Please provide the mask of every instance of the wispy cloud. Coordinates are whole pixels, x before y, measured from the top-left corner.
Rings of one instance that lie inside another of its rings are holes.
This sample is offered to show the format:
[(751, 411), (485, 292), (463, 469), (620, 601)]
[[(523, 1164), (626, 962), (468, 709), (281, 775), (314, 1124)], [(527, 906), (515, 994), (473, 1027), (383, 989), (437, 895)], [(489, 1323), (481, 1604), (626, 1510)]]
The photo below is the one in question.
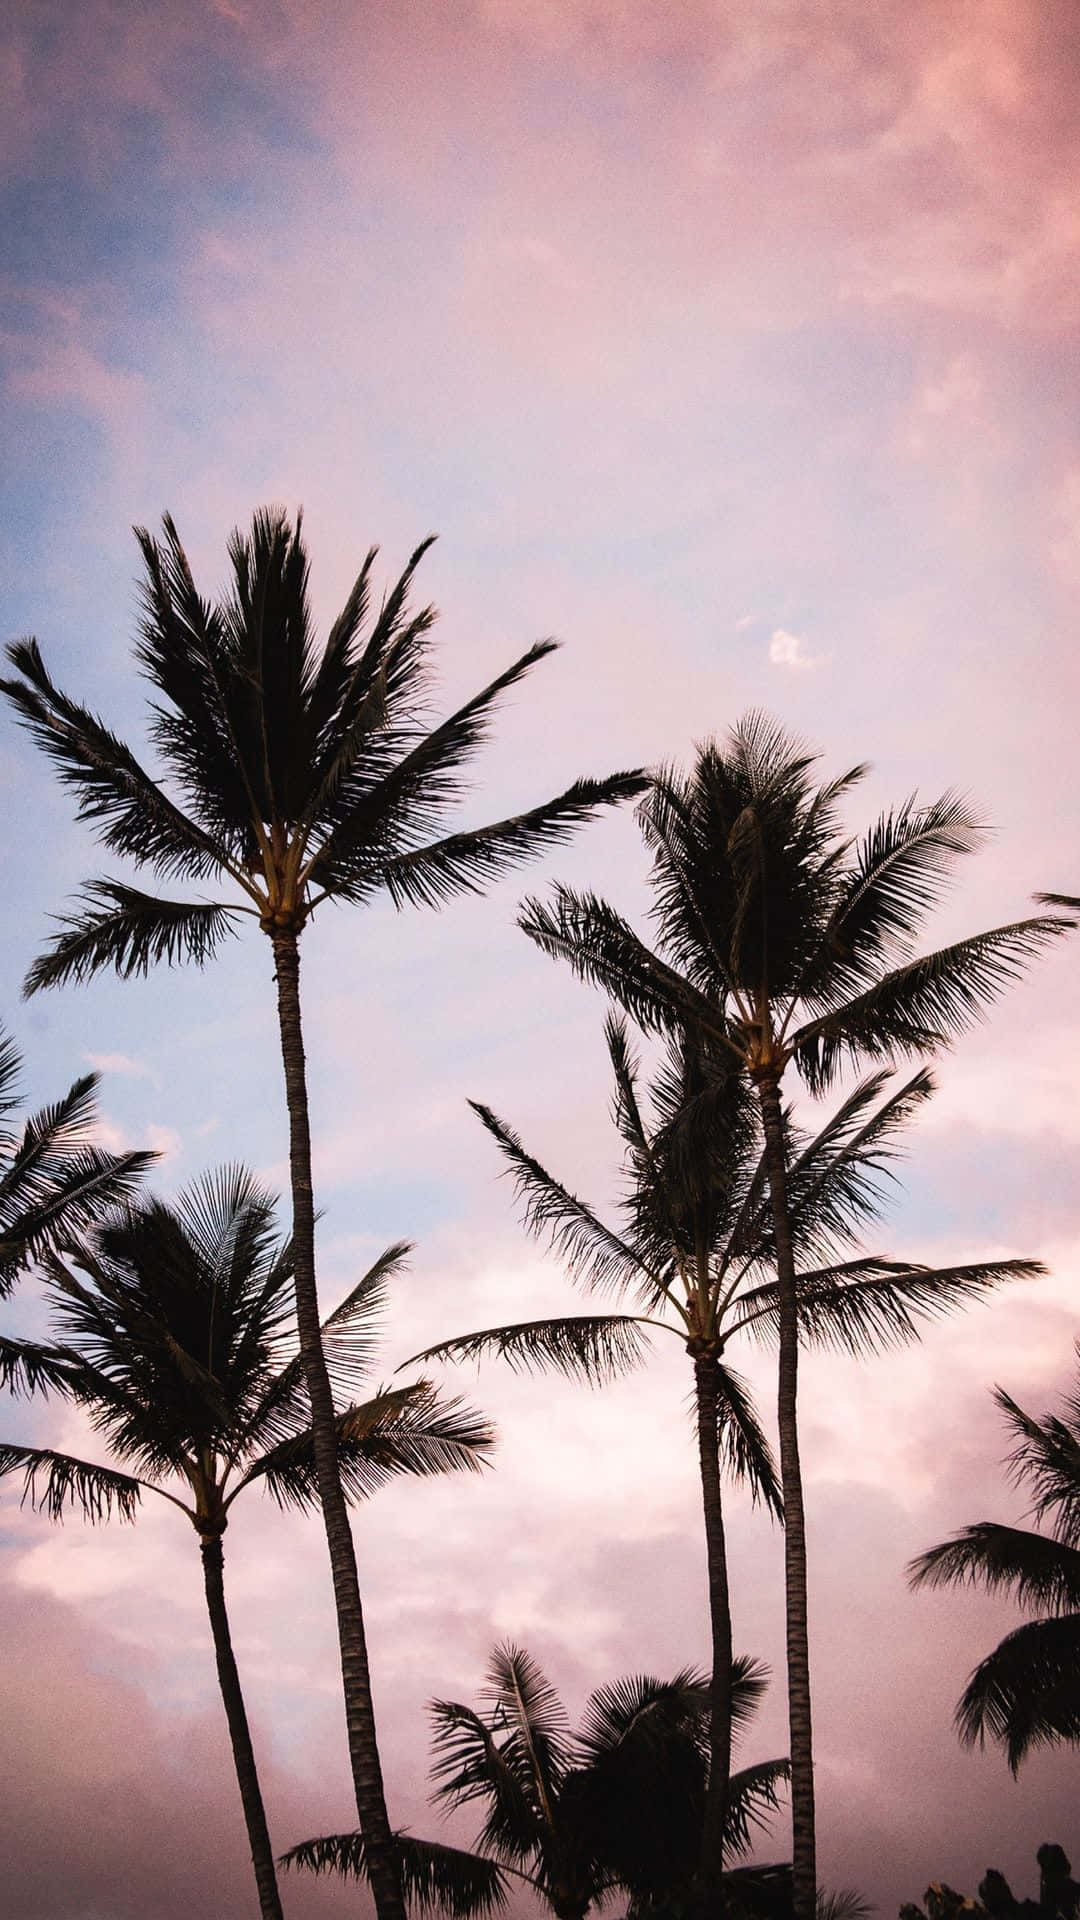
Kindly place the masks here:
[(809, 653), (805, 638), (779, 627), (774, 632), (769, 643), (769, 660), (772, 665), (799, 671), (812, 671), (828, 663), (832, 657), (832, 652)]

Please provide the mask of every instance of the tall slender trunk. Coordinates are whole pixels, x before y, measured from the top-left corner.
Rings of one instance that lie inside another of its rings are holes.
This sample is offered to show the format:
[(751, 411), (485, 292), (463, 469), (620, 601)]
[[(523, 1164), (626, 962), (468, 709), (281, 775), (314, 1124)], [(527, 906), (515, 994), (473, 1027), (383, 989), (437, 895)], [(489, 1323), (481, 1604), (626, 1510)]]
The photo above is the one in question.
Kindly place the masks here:
[(311, 1410), (313, 1442), (318, 1489), (330, 1557), (338, 1626), (348, 1743), (358, 1814), (378, 1920), (404, 1920), (405, 1913), (396, 1847), (388, 1818), (377, 1741), (364, 1623), (353, 1538), (340, 1476), (333, 1399), (321, 1341), (315, 1272), (313, 1198), (308, 1107), (299, 992), (299, 953), (296, 932), (278, 931), (273, 934), (281, 1042), (289, 1114), (295, 1286), (299, 1340)]
[(263, 1920), (283, 1920), (274, 1862), (240, 1682), (232, 1645), (224, 1594), (222, 1541), (220, 1534), (200, 1538), (207, 1606), (213, 1634), (219, 1683), (227, 1719)]
[(778, 1417), (781, 1475), (785, 1514), (786, 1625), (791, 1776), (793, 1896), (796, 1920), (816, 1920), (816, 1841), (809, 1658), (805, 1521), (797, 1419), (798, 1320), (795, 1265), (790, 1233), (786, 1156), (778, 1079), (773, 1071), (755, 1075), (763, 1124), (775, 1244), (779, 1299)]
[(712, 1920), (722, 1912), (721, 1880), (730, 1787), (731, 1745), (732, 1629), (718, 1450), (719, 1364), (715, 1354), (698, 1354), (694, 1359), (698, 1444), (706, 1542), (712, 1666), (711, 1671), (709, 1732), (709, 1775), (697, 1875), (696, 1909), (701, 1920)]

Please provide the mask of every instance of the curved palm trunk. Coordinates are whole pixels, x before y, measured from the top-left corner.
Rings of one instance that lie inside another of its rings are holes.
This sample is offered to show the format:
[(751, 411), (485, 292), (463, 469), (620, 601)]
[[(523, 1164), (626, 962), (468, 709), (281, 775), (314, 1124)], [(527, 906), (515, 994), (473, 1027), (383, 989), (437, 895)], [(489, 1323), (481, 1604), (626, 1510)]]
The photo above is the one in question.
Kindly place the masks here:
[(339, 1469), (333, 1399), (321, 1341), (314, 1259), (314, 1215), (309, 1121), (299, 993), (299, 953), (296, 933), (278, 930), (273, 935), (281, 1043), (289, 1115), (296, 1302), (299, 1340), (311, 1410), (313, 1442), (319, 1495), (329, 1551), (337, 1616), (349, 1751), (358, 1813), (378, 1920), (405, 1920), (396, 1848), (388, 1819), (378, 1747), (354, 1544)]
[(224, 1594), (222, 1541), (220, 1534), (200, 1537), (207, 1606), (214, 1640), (218, 1678), (228, 1724), (263, 1920), (283, 1920), (274, 1862), (240, 1682), (232, 1645)]
[(733, 1654), (729, 1588), (718, 1451), (719, 1365), (716, 1356), (696, 1355), (694, 1361), (699, 1460), (706, 1540), (712, 1664), (711, 1671), (709, 1735), (709, 1777), (697, 1874), (696, 1907), (701, 1920), (709, 1920), (722, 1912), (723, 1855), (730, 1786), (731, 1742), (731, 1683)]
[(816, 1841), (809, 1658), (805, 1521), (797, 1420), (798, 1322), (795, 1266), (791, 1240), (786, 1179), (786, 1158), (778, 1081), (774, 1072), (756, 1075), (764, 1132), (775, 1242), (779, 1301), (778, 1419), (782, 1489), (785, 1509), (786, 1626), (791, 1776), (793, 1901), (796, 1920), (816, 1920)]

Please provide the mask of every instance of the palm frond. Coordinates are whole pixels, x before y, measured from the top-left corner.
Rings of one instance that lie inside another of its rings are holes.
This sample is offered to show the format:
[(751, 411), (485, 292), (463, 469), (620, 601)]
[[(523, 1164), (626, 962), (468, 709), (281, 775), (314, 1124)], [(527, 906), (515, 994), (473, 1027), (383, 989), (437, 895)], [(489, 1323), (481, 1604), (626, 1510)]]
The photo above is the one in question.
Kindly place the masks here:
[[(495, 1440), (492, 1425), (460, 1399), (442, 1401), (426, 1381), (396, 1390), (384, 1389), (369, 1402), (348, 1408), (337, 1416), (338, 1454), (342, 1486), (348, 1499), (363, 1499), (369, 1497), (389, 1479), (402, 1474), (421, 1477), (464, 1469), (477, 1472), (486, 1464)], [(318, 1494), (313, 1440), (309, 1429), (272, 1447), (248, 1467), (235, 1490), (261, 1479), (280, 1505), (308, 1509), (317, 1502)]]
[(723, 1043), (728, 1039), (717, 1007), (644, 945), (625, 920), (594, 894), (581, 895), (557, 886), (550, 906), (527, 898), (519, 916), (518, 925), (546, 954), (566, 960), (581, 978), (602, 988), (647, 1031), (669, 1031), (680, 1024), (698, 1025)]
[(24, 679), (0, 681), (0, 688), (16, 708), (17, 717), (56, 765), (63, 783), (74, 788), (79, 796), (78, 818), (94, 823), (103, 844), (162, 875), (204, 879), (227, 866), (226, 852), (178, 809), (139, 764), (129, 749), (87, 710), (66, 697), (49, 678), (37, 642), (31, 639), (9, 646), (7, 655)]
[(1021, 976), (1027, 963), (1050, 942), (1072, 929), (1072, 922), (1055, 916), (1041, 916), (986, 931), (919, 958), (886, 974), (867, 990), (811, 1019), (792, 1036), (791, 1047), (806, 1082), (815, 1093), (827, 1086), (846, 1059), (890, 1057), (893, 1053), (935, 1052), (969, 1029), (1002, 990)]
[(114, 1509), (121, 1520), (133, 1521), (141, 1496), (141, 1483), (133, 1477), (56, 1451), (0, 1442), (0, 1477), (23, 1470), (23, 1500), (55, 1522), (76, 1507), (89, 1522), (111, 1519)]
[[(379, 861), (358, 863), (354, 884), (362, 896), (379, 886), (386, 889), (395, 905), (438, 907), (461, 894), (478, 894), (498, 878), (555, 845), (562, 844), (606, 807), (636, 796), (647, 782), (637, 770), (615, 774), (603, 780), (581, 779), (550, 802), (479, 829), (460, 832), (428, 845)], [(343, 897), (352, 897), (354, 882), (348, 876), (332, 889)]]
[(520, 1742), (505, 1739), (505, 1726), (498, 1726), (499, 1735), (472, 1709), (460, 1703), (436, 1700), (429, 1707), (433, 1725), (431, 1777), (434, 1783), (432, 1800), (450, 1810), (481, 1800), (489, 1804), (479, 1844), (504, 1861), (527, 1861), (541, 1842), (544, 1828), (543, 1812), (535, 1794), (535, 1780)]
[(758, 1763), (733, 1773), (730, 1780), (725, 1835), (725, 1852), (728, 1858), (737, 1858), (749, 1850), (758, 1832), (767, 1830), (780, 1807), (781, 1789), (790, 1777), (790, 1764), (786, 1757)]
[(777, 1520), (783, 1521), (783, 1502), (778, 1472), (771, 1448), (758, 1419), (747, 1383), (729, 1368), (721, 1364), (718, 1368), (718, 1449), (722, 1465), (734, 1482), (748, 1485), (755, 1505), (759, 1498)]
[(505, 1360), (515, 1372), (554, 1371), (594, 1386), (602, 1385), (642, 1365), (649, 1348), (648, 1336), (633, 1316), (617, 1315), (576, 1316), (521, 1323), (485, 1330), (439, 1343), (401, 1363), (404, 1367), (439, 1359), (460, 1362), (491, 1355)]
[(702, 1757), (707, 1751), (708, 1680), (700, 1671), (686, 1667), (667, 1682), (645, 1674), (630, 1675), (595, 1690), (587, 1700), (575, 1739), (575, 1765), (586, 1768), (638, 1745), (651, 1760), (662, 1756), (663, 1745), (673, 1733), (688, 1734)]
[[(400, 1832), (393, 1836), (407, 1909), (424, 1915), (448, 1913), (456, 1920), (469, 1920), (503, 1910), (509, 1895), (505, 1875), (497, 1863), (478, 1854)], [(328, 1872), (365, 1882), (368, 1876), (363, 1836), (355, 1832), (307, 1840), (280, 1856), (279, 1865), (307, 1870), (316, 1875)]]
[[(959, 1309), (1010, 1280), (1039, 1277), (1045, 1270), (1040, 1262), (1025, 1259), (968, 1263), (962, 1266), (935, 1269), (868, 1256), (798, 1276), (799, 1337), (807, 1343), (860, 1355), (886, 1350), (918, 1338), (919, 1321)], [(769, 1340), (777, 1338), (779, 1323), (779, 1288), (774, 1281), (745, 1293), (740, 1300), (740, 1317), (731, 1330), (745, 1328)]]
[(957, 1707), (957, 1729), (966, 1745), (983, 1744), (987, 1737), (1003, 1745), (1013, 1774), (1033, 1747), (1080, 1741), (1080, 1615), (1070, 1614), (1063, 1617), (1029, 1622), (1010, 1633), (975, 1669)]
[(70, 1357), (63, 1348), (0, 1335), (0, 1387), (17, 1396), (52, 1390), (64, 1394), (74, 1392)]
[(547, 1238), (551, 1247), (566, 1263), (573, 1276), (587, 1287), (599, 1290), (640, 1285), (643, 1277), (652, 1283), (654, 1279), (634, 1246), (609, 1229), (588, 1206), (553, 1177), (525, 1148), (519, 1137), (486, 1106), (470, 1100), (470, 1106), (497, 1143), (512, 1171), (516, 1198), (523, 1203), (524, 1226), (532, 1235)]
[(188, 958), (201, 967), (227, 934), (235, 931), (236, 910), (219, 904), (178, 902), (151, 897), (115, 880), (90, 881), (77, 899), (76, 912), (60, 917), (61, 930), (31, 967), (23, 989), (26, 995), (71, 981), (82, 982), (103, 969), (111, 969), (125, 978), (147, 973), (151, 964), (164, 960), (170, 965)]
[(1025, 1413), (1002, 1388), (996, 1388), (994, 1397), (1018, 1443), (1008, 1462), (1014, 1481), (1029, 1484), (1035, 1494), (1035, 1514), (1041, 1518), (1052, 1515), (1056, 1537), (1074, 1548), (1080, 1547), (1080, 1398), (1066, 1400), (1067, 1420), (1051, 1415), (1040, 1421)]
[(970, 1526), (951, 1539), (924, 1552), (910, 1563), (907, 1574), (913, 1587), (973, 1584), (993, 1593), (1008, 1589), (1022, 1607), (1062, 1613), (1069, 1611), (1080, 1613), (1080, 1550), (1035, 1532), (983, 1521)]
[(873, 1106), (889, 1077), (887, 1072), (873, 1074), (860, 1083), (818, 1135), (792, 1160), (788, 1190), (793, 1235), (799, 1255), (821, 1257), (839, 1242), (852, 1241), (864, 1225), (881, 1214), (893, 1174), (891, 1163), (902, 1150), (896, 1136), (936, 1089), (929, 1070), (922, 1068), (877, 1107)]

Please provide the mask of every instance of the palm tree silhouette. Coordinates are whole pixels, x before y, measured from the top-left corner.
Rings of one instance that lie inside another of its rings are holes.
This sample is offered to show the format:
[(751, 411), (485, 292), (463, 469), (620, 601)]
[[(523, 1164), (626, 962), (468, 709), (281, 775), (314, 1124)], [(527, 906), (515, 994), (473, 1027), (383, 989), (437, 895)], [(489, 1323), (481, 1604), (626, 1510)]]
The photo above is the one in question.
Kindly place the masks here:
[[(745, 1382), (725, 1361), (730, 1343), (740, 1335), (775, 1340), (779, 1305), (772, 1220), (758, 1104), (737, 1062), (690, 1031), (671, 1035), (645, 1101), (624, 1021), (609, 1015), (605, 1030), (615, 1085), (613, 1115), (623, 1148), (623, 1222), (615, 1229), (550, 1174), (491, 1109), (472, 1103), (509, 1164), (528, 1230), (548, 1242), (586, 1289), (630, 1294), (639, 1313), (580, 1315), (502, 1326), (437, 1344), (414, 1360), (461, 1359), (495, 1352), (517, 1367), (553, 1368), (596, 1383), (639, 1363), (654, 1331), (671, 1333), (685, 1346), (692, 1366), (707, 1560), (711, 1642), (708, 1793), (701, 1827), (698, 1885), (701, 1912), (713, 1911), (722, 1872), (731, 1738), (732, 1628), (722, 1490), (723, 1473), (747, 1483), (779, 1519), (783, 1509), (774, 1463)], [(789, 1206), (802, 1341), (865, 1354), (917, 1336), (919, 1319), (962, 1306), (1005, 1280), (1042, 1272), (1038, 1262), (1014, 1259), (935, 1268), (852, 1252), (862, 1227), (881, 1211), (901, 1129), (933, 1092), (933, 1079), (925, 1069), (887, 1093), (890, 1075), (880, 1071), (862, 1080), (812, 1140), (784, 1114)]]
[(922, 808), (910, 801), (882, 816), (856, 846), (841, 830), (837, 807), (867, 769), (860, 766), (821, 786), (814, 783), (815, 756), (758, 713), (735, 726), (725, 746), (703, 744), (688, 775), (661, 771), (638, 811), (652, 863), (652, 908), (658, 950), (649, 948), (617, 912), (596, 896), (557, 888), (552, 905), (526, 901), (520, 924), (538, 945), (602, 987), (646, 1028), (695, 1027), (736, 1062), (756, 1091), (762, 1122), (779, 1291), (778, 1425), (785, 1518), (785, 1568), (794, 1881), (797, 1920), (813, 1920), (816, 1895), (814, 1783), (807, 1621), (805, 1522), (797, 1423), (798, 1303), (795, 1251), (792, 1243), (781, 1082), (792, 1063), (813, 1093), (828, 1087), (845, 1063), (936, 1051), (965, 1029), (1040, 948), (1076, 921), (1046, 914), (977, 934), (916, 958), (914, 940), (958, 858), (976, 848), (981, 831), (968, 806), (953, 794)]
[(359, 1817), (367, 1833), (378, 1920), (400, 1920), (402, 1908), (379, 1757), (356, 1561), (338, 1469), (332, 1396), (319, 1344), (309, 1115), (301, 1018), (298, 941), (317, 906), (329, 899), (360, 905), (386, 892), (396, 904), (436, 907), (457, 894), (481, 892), (492, 879), (567, 836), (599, 810), (643, 790), (638, 772), (581, 780), (544, 805), (478, 829), (442, 835), (443, 822), (464, 789), (464, 770), (485, 737), (495, 705), (556, 643), (539, 642), (465, 705), (432, 729), (428, 711), (432, 606), (410, 612), (409, 594), (425, 540), (383, 601), (365, 637), (375, 550), (370, 551), (320, 654), (308, 603), (308, 561), (299, 523), (273, 509), (256, 512), (249, 534), (231, 536), (232, 590), (213, 605), (200, 596), (172, 518), (165, 516), (162, 542), (136, 529), (145, 565), (138, 660), (154, 691), (152, 737), (165, 773), (158, 781), (104, 724), (54, 685), (33, 639), (8, 649), (20, 677), (0, 682), (23, 722), (79, 797), (79, 810), (108, 848), (166, 880), (226, 883), (227, 898), (162, 899), (114, 878), (93, 880), (27, 979), (28, 992), (110, 968), (128, 977), (161, 960), (204, 962), (247, 916), (272, 942), (289, 1121), (297, 1323), (310, 1403), (319, 1489), (335, 1594), (349, 1747)]
[[(293, 1253), (274, 1240), (274, 1201), (244, 1169), (232, 1166), (196, 1182), (171, 1205), (152, 1199), (130, 1205), (61, 1257), (46, 1255), (43, 1279), (58, 1338), (48, 1345), (8, 1341), (0, 1372), (15, 1388), (44, 1383), (81, 1405), (128, 1473), (45, 1448), (0, 1442), (0, 1476), (22, 1470), (25, 1496), (56, 1520), (74, 1506), (92, 1521), (134, 1517), (143, 1493), (153, 1493), (187, 1515), (198, 1537), (217, 1665), (263, 1916), (281, 1919), (274, 1863), (223, 1593), (223, 1538), (233, 1503), (246, 1486), (263, 1485), (283, 1507), (315, 1508), (319, 1493), (308, 1394), (294, 1338)], [(377, 1316), (406, 1246), (390, 1247), (322, 1325), (322, 1343), (335, 1406), (334, 1425), (341, 1481), (348, 1499), (365, 1498), (391, 1476), (479, 1467), (492, 1444), (488, 1424), (457, 1401), (443, 1403), (424, 1381), (356, 1403), (355, 1390), (371, 1369)]]
[[(448, 1848), (410, 1835), (400, 1837), (411, 1904), (422, 1911), (445, 1911), (465, 1920), (506, 1906), (515, 1882), (532, 1888), (557, 1920), (579, 1920), (617, 1889), (629, 1897), (628, 1913), (634, 1917), (686, 1892), (695, 1870), (706, 1793), (708, 1689), (703, 1677), (686, 1668), (668, 1682), (638, 1674), (594, 1691), (574, 1732), (561, 1702), (532, 1654), (510, 1643), (494, 1649), (479, 1710), (458, 1702), (433, 1702), (435, 1802), (448, 1809), (479, 1803), (486, 1813), (474, 1850)], [(788, 1771), (786, 1759), (753, 1764), (730, 1779), (727, 1845), (733, 1856), (747, 1851), (756, 1829), (767, 1825)], [(362, 1836), (346, 1834), (305, 1841), (284, 1856), (286, 1864), (365, 1879), (367, 1871)], [(767, 1682), (766, 1669), (742, 1655), (733, 1662), (732, 1717), (739, 1727), (751, 1717)]]
[(0, 1028), (0, 1297), (7, 1297), (21, 1271), (65, 1234), (88, 1224), (102, 1211), (131, 1194), (156, 1156), (147, 1150), (114, 1154), (91, 1144), (97, 1116), (98, 1074), (80, 1076), (61, 1099), (33, 1113), (17, 1131), (10, 1120), (19, 1103), (18, 1083), (23, 1063), (15, 1041)]
[(1033, 1518), (1052, 1521), (1049, 1535), (984, 1520), (913, 1559), (908, 1572), (914, 1586), (974, 1585), (992, 1592), (1011, 1591), (1021, 1608), (1041, 1614), (1013, 1631), (974, 1669), (956, 1710), (958, 1728), (965, 1745), (982, 1744), (987, 1736), (1004, 1746), (1013, 1774), (1033, 1746), (1080, 1741), (1080, 1390), (1065, 1398), (1063, 1414), (1037, 1419), (1026, 1413), (999, 1386), (993, 1396), (1018, 1444), (1008, 1460), (1015, 1483), (1029, 1485), (1034, 1495)]

